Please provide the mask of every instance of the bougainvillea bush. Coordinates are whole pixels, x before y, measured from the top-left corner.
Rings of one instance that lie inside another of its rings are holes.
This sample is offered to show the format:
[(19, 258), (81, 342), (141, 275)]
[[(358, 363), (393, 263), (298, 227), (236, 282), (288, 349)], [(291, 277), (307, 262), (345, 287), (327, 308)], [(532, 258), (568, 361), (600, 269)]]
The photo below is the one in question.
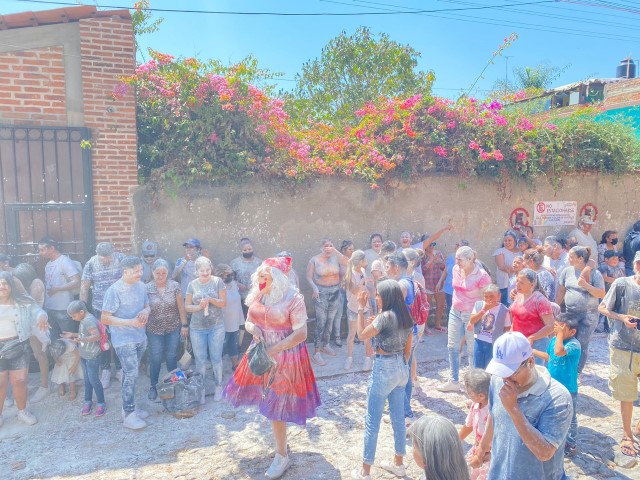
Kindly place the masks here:
[[(114, 91), (114, 102), (129, 88), (135, 88), (138, 101), (139, 160), (142, 180), (157, 186), (169, 179), (177, 185), (186, 185), (196, 181), (241, 181), (252, 177), (256, 178), (300, 181), (327, 176), (339, 176), (369, 182), (372, 188), (392, 185), (400, 181), (411, 181), (439, 170), (461, 176), (517, 177), (529, 180), (544, 175), (556, 186), (564, 174), (586, 170), (620, 174), (640, 166), (640, 145), (631, 128), (622, 122), (596, 122), (597, 107), (584, 108), (565, 118), (531, 116), (512, 106), (506, 110), (501, 102), (463, 97), (456, 101), (420, 94), (405, 98), (389, 98), (367, 103), (355, 112), (356, 122), (332, 125), (309, 121), (303, 124), (290, 122), (284, 101), (251, 84), (262, 73), (252, 59), (228, 68), (190, 58), (178, 59), (152, 51), (152, 60), (142, 65)], [(522, 99), (521, 93), (509, 100)]]

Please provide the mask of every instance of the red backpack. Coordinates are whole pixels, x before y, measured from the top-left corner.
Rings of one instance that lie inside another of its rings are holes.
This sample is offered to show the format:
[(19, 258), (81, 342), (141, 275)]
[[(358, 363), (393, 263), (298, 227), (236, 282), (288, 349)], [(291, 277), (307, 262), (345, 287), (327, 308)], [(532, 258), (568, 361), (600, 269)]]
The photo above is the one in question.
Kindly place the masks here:
[(430, 305), (428, 301), (428, 295), (424, 287), (413, 280), (414, 292), (414, 300), (410, 307), (410, 313), (416, 324), (421, 325), (425, 324), (428, 320), (430, 309)]

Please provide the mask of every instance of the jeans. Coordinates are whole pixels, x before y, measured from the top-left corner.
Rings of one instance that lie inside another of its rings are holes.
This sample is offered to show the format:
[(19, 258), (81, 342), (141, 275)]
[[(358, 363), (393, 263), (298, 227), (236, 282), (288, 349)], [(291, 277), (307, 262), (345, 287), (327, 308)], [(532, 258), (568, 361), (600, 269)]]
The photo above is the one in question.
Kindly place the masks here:
[(470, 312), (464, 312), (451, 308), (449, 315), (448, 328), (448, 341), (447, 345), (449, 357), (450, 369), (450, 379), (456, 382), (459, 382), (460, 358), (460, 347), (463, 335), (466, 339), (469, 364), (472, 364), (474, 352), (474, 332), (465, 330), (471, 314)]
[(100, 364), (99, 357), (92, 359), (80, 359), (82, 369), (84, 377), (84, 399), (85, 403), (90, 403), (92, 400), (94, 390), (98, 404), (104, 404), (105, 402), (103, 386), (99, 378), (99, 368)]
[(120, 360), (122, 367), (123, 376), (121, 394), (122, 394), (123, 408), (126, 416), (135, 410), (135, 388), (138, 375), (140, 361), (147, 347), (147, 341), (140, 343), (128, 343), (114, 348)]
[(71, 319), (65, 310), (56, 310), (46, 309), (46, 310), (51, 328), (51, 338), (52, 342), (60, 337), (62, 332), (69, 332), (78, 333), (79, 323)]
[(207, 353), (211, 361), (214, 375), (214, 383), (217, 387), (222, 385), (222, 357), (225, 335), (224, 323), (222, 321), (210, 329), (206, 330), (197, 330), (191, 329), (190, 334), (191, 342), (196, 364), (197, 371), (201, 373), (204, 379), (206, 371)]
[(314, 300), (316, 316), (316, 331), (314, 343), (316, 349), (326, 346), (329, 342), (333, 328), (333, 324), (340, 302), (340, 285), (328, 286), (317, 286), (319, 293), (319, 298)]
[(180, 342), (180, 334), (181, 328), (179, 327), (175, 331), (163, 334), (155, 334), (147, 332), (147, 336), (149, 349), (150, 383), (153, 388), (158, 382), (160, 369), (164, 356), (166, 359), (167, 372), (170, 372), (177, 368), (177, 355)]
[(346, 297), (346, 293), (344, 289), (339, 289), (339, 297), (337, 306), (336, 311), (333, 322), (333, 338), (337, 339), (341, 338), (341, 329), (342, 319), (345, 314)]
[(578, 365), (578, 372), (582, 373), (588, 357), (588, 350), (590, 339), (598, 323), (598, 311), (590, 311), (588, 312), (583, 312), (579, 319), (577, 332), (575, 337), (579, 342), (581, 346), (581, 353)]
[(571, 393), (573, 408), (573, 414), (569, 430), (567, 436), (566, 444), (571, 447), (575, 447), (577, 443), (577, 431), (578, 427), (577, 418), (577, 402), (578, 392)]
[(482, 340), (475, 339), (474, 346), (474, 368), (486, 369), (487, 365), (492, 359), (493, 348), (493, 344)]
[[(547, 337), (541, 339), (535, 340), (532, 345), (532, 348), (539, 351), (546, 352), (548, 348), (550, 341), (551, 340)], [(534, 357), (535, 365), (546, 366), (546, 361), (538, 357)]]
[(403, 406), (405, 395), (405, 387), (409, 377), (409, 366), (405, 363), (403, 353), (394, 355), (375, 355), (373, 366), (368, 385), (367, 412), (365, 418), (365, 429), (363, 463), (371, 466), (374, 462), (380, 424), (385, 403), (388, 400), (391, 423), (394, 434), (394, 446), (396, 455), (405, 455), (406, 445), (405, 441), (406, 431), (403, 412)]
[(509, 304), (509, 297), (508, 292), (509, 294), (509, 289), (507, 288), (501, 288), (500, 291), (500, 302), (505, 306)]

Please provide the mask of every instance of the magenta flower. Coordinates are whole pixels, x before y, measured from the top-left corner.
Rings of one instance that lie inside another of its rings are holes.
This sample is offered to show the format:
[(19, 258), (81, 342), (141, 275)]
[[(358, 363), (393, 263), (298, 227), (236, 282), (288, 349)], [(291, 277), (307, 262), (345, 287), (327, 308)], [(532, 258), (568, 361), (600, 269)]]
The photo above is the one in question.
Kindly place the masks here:
[(469, 144), (469, 148), (472, 150), (480, 150), (480, 145), (475, 141), (471, 141)]
[(434, 153), (439, 156), (441, 157), (445, 157), (445, 159), (448, 155), (447, 151), (444, 147), (440, 146), (437, 146), (433, 148)]
[(215, 143), (217, 142), (219, 138), (216, 132), (212, 132), (209, 137), (209, 139), (208, 139), (210, 143)]
[(493, 158), (498, 161), (500, 161), (504, 160), (504, 157), (500, 150), (494, 150), (492, 153)]

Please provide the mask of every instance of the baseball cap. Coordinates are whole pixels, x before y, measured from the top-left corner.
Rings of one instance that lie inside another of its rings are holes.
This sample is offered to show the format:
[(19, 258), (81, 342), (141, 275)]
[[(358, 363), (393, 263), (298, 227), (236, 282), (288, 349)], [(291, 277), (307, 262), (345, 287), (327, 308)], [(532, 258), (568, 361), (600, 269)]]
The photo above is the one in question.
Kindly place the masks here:
[(142, 243), (142, 255), (157, 255), (158, 249), (158, 244), (152, 241), (148, 240)]
[(100, 242), (96, 247), (96, 254), (102, 257), (107, 257), (111, 256), (114, 252), (114, 248), (112, 244), (109, 242)]
[(635, 254), (633, 262), (635, 263), (636, 262), (640, 261), (640, 251), (637, 251)]
[(201, 248), (201, 244), (199, 240), (196, 238), (189, 238), (185, 243), (184, 241), (183, 246), (192, 246), (197, 248)]
[(491, 374), (503, 378), (509, 377), (515, 373), (523, 362), (532, 356), (532, 348), (527, 338), (521, 332), (506, 332), (494, 342), (493, 349), (493, 358), (489, 363), (485, 371)]
[(595, 222), (591, 217), (587, 215), (583, 215), (580, 219), (580, 223), (584, 224), (588, 224), (592, 225), (596, 223)]

